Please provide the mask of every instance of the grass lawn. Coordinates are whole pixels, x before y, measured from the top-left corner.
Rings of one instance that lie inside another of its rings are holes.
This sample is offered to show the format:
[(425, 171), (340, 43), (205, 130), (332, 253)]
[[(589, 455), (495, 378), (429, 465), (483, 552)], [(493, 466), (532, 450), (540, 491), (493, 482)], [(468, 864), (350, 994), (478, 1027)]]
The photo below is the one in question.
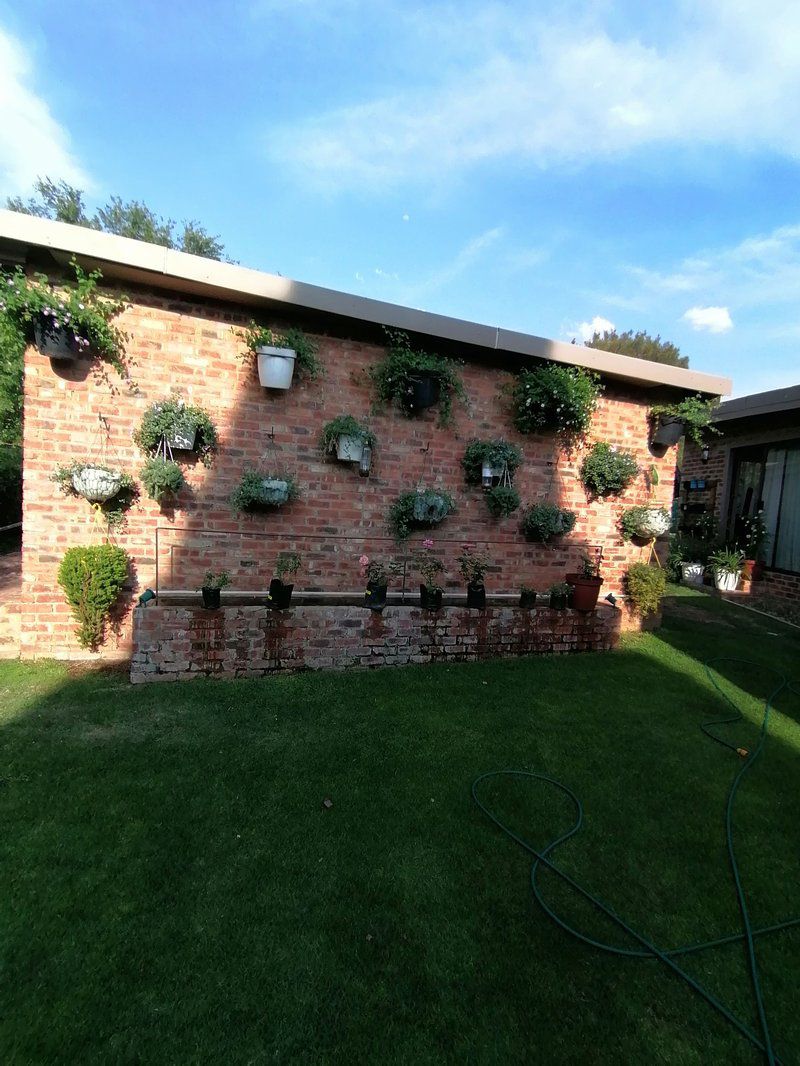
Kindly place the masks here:
[[(0, 663), (0, 1061), (14, 1063), (754, 1063), (762, 1060), (711, 1008), (657, 962), (616, 959), (569, 938), (531, 904), (528, 857), (473, 807), (470, 782), (488, 769), (515, 768), (541, 771), (567, 783), (584, 802), (585, 828), (559, 851), (555, 861), (638, 929), (665, 948), (740, 931), (722, 831), (726, 794), (740, 761), (701, 734), (698, 723), (723, 709), (700, 664), (708, 656), (737, 654), (800, 676), (800, 632), (693, 591), (673, 590), (661, 632), (630, 639), (616, 654), (318, 675), (131, 688), (118, 673), (74, 674), (63, 665)], [(779, 697), (765, 754), (742, 786), (736, 816), (738, 855), (756, 926), (800, 915), (800, 696)], [(758, 940), (762, 982), (776, 1050), (784, 1063), (800, 1063), (800, 928)], [(485, 792), (521, 835), (540, 847), (572, 823), (569, 802), (548, 787), (503, 779)], [(750, 1026), (757, 1029), (743, 947), (736, 944), (685, 959), (684, 966)], [(748, 719), (732, 734), (747, 746), (754, 741), (771, 674), (729, 664), (721, 666)], [(600, 939), (625, 942), (547, 872), (541, 876), (550, 905)]]

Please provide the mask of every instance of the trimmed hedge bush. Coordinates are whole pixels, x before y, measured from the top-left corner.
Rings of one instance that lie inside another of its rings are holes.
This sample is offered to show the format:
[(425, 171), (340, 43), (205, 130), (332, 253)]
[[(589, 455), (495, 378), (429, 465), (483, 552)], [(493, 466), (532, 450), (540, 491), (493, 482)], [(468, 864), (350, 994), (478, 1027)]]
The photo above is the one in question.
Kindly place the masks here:
[(103, 642), (106, 623), (111, 609), (118, 599), (129, 570), (129, 558), (124, 549), (108, 544), (93, 546), (76, 546), (68, 549), (63, 558), (58, 571), (58, 581), (64, 592), (78, 625), (76, 635), (80, 646), (94, 650)]

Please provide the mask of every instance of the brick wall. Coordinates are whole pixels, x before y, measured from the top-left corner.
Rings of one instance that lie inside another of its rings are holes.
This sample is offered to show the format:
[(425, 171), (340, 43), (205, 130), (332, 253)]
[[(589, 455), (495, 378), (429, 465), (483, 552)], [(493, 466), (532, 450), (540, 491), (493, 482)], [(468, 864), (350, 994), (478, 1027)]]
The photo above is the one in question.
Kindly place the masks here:
[[(129, 512), (125, 528), (113, 537), (133, 559), (133, 578), (100, 654), (107, 658), (127, 658), (131, 651), (131, 608), (138, 592), (156, 583), (156, 526), (160, 526), (158, 561), (160, 587), (196, 589), (207, 567), (230, 569), (235, 589), (265, 589), (279, 550), (296, 547), (305, 558), (296, 586), (324, 590), (362, 590), (356, 559), (360, 554), (399, 555), (386, 527), (388, 506), (400, 492), (414, 489), (420, 478), (455, 495), (458, 511), (431, 534), (448, 565), (447, 585), (461, 586), (454, 559), (463, 540), (488, 545), (493, 562), (486, 586), (493, 592), (512, 592), (523, 582), (542, 590), (574, 568), (587, 545), (603, 545), (605, 591), (619, 592), (625, 567), (643, 554), (640, 547), (623, 543), (616, 526), (622, 508), (648, 499), (643, 476), (620, 500), (588, 502), (577, 474), (582, 452), (560, 457), (551, 435), (523, 436), (514, 432), (501, 389), (512, 377), (500, 362), (467, 362), (463, 374), (471, 405), (467, 412), (456, 403), (453, 426), (439, 429), (436, 408), (411, 421), (393, 410), (370, 416), (374, 397), (366, 370), (383, 355), (382, 346), (313, 328), (326, 374), (320, 382), (296, 384), (284, 394), (260, 388), (255, 367), (239, 360), (240, 345), (230, 328), (251, 318), (251, 311), (212, 301), (173, 298), (138, 289), (120, 323), (130, 336), (128, 348), (138, 389), (133, 393), (111, 372), (96, 368), (57, 369), (32, 347), (26, 353), (23, 577), (21, 650), (24, 657), (95, 657), (78, 649), (69, 612), (56, 581), (57, 566), (68, 545), (100, 542), (105, 534), (85, 501), (64, 496), (49, 478), (59, 462), (105, 454), (105, 460), (137, 475), (143, 459), (130, 438), (147, 406), (176, 389), (187, 401), (207, 407), (217, 423), (222, 447), (210, 470), (195, 461), (184, 464), (188, 485), (174, 511), (163, 511), (144, 495)], [(497, 523), (487, 513), (480, 489), (464, 485), (460, 461), (469, 438), (503, 436), (522, 445), (525, 459), (514, 480), (526, 504), (551, 498), (579, 513), (575, 532), (551, 548), (523, 541), (517, 515)], [(675, 451), (654, 459), (647, 446), (647, 391), (608, 383), (592, 428), (593, 439), (606, 439), (634, 451), (644, 469), (654, 463), (661, 475), (652, 503), (670, 504)], [(282, 465), (298, 478), (301, 498), (269, 515), (233, 517), (227, 501), (245, 466), (255, 464), (268, 451), (272, 429)], [(342, 412), (368, 419), (379, 439), (371, 478), (360, 478), (352, 467), (322, 458), (316, 442), (323, 423)], [(111, 433), (105, 450), (99, 449), (98, 416), (105, 416)], [(217, 536), (233, 530), (245, 537)]]
[(135, 649), (131, 665), (132, 682), (171, 681), (199, 676), (232, 677), (311, 669), (367, 668), (437, 661), (455, 662), (543, 653), (563, 653), (611, 649), (627, 619), (623, 612), (604, 607), (588, 613), (538, 608), (530, 611), (509, 607), (491, 607), (482, 613), (452, 606), (435, 613), (408, 606), (389, 606), (382, 614), (357, 607), (298, 606), (282, 613), (260, 607), (229, 607), (215, 611), (192, 608), (150, 606), (134, 610)]

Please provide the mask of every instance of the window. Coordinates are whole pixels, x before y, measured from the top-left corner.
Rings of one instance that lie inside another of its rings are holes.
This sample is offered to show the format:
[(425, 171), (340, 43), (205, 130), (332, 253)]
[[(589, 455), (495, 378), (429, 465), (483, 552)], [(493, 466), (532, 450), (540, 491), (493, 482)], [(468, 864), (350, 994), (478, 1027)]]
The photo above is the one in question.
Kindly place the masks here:
[(735, 461), (727, 533), (729, 542), (743, 543), (743, 521), (761, 510), (769, 535), (769, 539), (763, 552), (763, 562), (776, 569), (800, 573), (800, 440), (737, 450), (733, 453)]

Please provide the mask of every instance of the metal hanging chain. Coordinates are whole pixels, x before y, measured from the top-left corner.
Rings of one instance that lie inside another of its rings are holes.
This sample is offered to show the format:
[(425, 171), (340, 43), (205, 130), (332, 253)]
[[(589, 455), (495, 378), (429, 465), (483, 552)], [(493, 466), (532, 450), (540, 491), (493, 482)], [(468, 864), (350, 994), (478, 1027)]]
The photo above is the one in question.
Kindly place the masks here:
[(268, 442), (266, 448), (262, 453), (259, 461), (262, 467), (266, 466), (266, 473), (271, 474), (278, 474), (280, 448), (275, 439), (274, 424), (269, 435), (268, 433)]

